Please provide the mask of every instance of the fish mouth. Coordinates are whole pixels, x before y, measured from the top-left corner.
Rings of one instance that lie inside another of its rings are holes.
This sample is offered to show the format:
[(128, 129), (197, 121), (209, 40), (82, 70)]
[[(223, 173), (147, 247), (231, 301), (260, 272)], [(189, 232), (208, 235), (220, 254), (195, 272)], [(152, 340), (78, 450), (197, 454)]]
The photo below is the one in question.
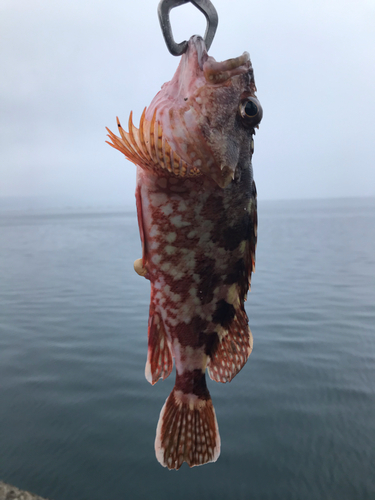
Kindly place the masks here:
[(241, 56), (235, 58), (231, 58), (222, 62), (216, 61), (214, 57), (208, 55), (205, 43), (202, 37), (195, 35), (195, 36), (190, 37), (187, 54), (189, 58), (193, 52), (199, 67), (203, 72), (206, 82), (210, 84), (220, 84), (225, 82), (234, 76), (243, 74), (248, 72), (251, 66), (249, 53), (245, 51)]

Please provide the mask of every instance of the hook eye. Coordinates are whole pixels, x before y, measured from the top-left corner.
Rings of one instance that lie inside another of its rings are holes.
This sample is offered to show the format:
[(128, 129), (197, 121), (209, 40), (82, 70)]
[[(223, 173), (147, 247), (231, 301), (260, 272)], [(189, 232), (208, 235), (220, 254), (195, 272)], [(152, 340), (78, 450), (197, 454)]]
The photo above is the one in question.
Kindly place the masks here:
[(208, 51), (212, 43), (218, 24), (218, 15), (216, 10), (210, 0), (161, 0), (158, 6), (158, 16), (163, 35), (168, 49), (172, 55), (179, 56), (186, 52), (188, 44), (186, 40), (180, 43), (176, 43), (173, 37), (169, 14), (172, 9), (178, 6), (191, 2), (196, 7), (205, 15), (207, 22), (206, 33), (205, 31), (204, 39), (207, 51)]

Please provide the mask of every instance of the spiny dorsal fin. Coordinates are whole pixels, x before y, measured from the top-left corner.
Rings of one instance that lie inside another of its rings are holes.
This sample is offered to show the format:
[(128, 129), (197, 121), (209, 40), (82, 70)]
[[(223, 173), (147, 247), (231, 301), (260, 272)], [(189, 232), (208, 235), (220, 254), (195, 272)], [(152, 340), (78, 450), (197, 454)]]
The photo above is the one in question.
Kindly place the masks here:
[(105, 141), (111, 146), (123, 153), (128, 160), (145, 169), (156, 171), (160, 174), (177, 176), (178, 177), (190, 177), (202, 175), (201, 171), (197, 168), (185, 162), (171, 147), (167, 140), (164, 136), (160, 125), (156, 118), (156, 108), (151, 121), (146, 120), (145, 116), (147, 107), (145, 108), (141, 116), (139, 130), (134, 125), (132, 119), (132, 112), (130, 113), (128, 125), (129, 132), (126, 132), (121, 125), (117, 117), (117, 121), (120, 138), (107, 128), (108, 136), (112, 142)]

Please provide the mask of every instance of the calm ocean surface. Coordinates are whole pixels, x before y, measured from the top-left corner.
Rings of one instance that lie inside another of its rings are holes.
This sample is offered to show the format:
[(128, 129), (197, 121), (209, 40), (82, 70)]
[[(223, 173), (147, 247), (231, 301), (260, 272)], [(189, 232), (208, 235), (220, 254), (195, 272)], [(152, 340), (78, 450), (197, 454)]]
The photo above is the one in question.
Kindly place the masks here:
[(133, 261), (141, 256), (136, 213), (100, 211), (25, 213), (0, 213), (0, 479), (54, 500), (170, 499), (277, 500), (375, 500), (375, 199), (362, 199), (277, 202), (259, 202), (259, 236), (256, 271), (247, 307), (255, 347), (244, 370), (228, 385), (208, 381), (222, 437), (222, 454), (216, 463), (190, 469), (185, 465), (177, 472), (163, 469), (156, 460), (153, 447), (159, 412), (172, 387), (175, 374), (152, 387), (144, 378), (147, 343), (149, 283), (133, 272)]

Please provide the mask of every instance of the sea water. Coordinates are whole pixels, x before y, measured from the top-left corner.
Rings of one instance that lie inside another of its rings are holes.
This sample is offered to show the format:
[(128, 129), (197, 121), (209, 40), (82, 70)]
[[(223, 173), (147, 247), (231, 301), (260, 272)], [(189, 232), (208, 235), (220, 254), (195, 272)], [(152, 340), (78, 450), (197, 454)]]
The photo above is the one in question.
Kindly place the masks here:
[(256, 271), (246, 306), (255, 346), (246, 366), (229, 385), (208, 381), (218, 420), (222, 443), (221, 455), (216, 463), (190, 469), (185, 463), (179, 471), (169, 471), (158, 464), (154, 452), (155, 430), (161, 408), (174, 384), (174, 374), (152, 387), (144, 378), (150, 284), (133, 272), (133, 261), (142, 255), (134, 211), (93, 209), (34, 212), (2, 212), (0, 220), (0, 479), (54, 500), (166, 499), (281, 500), (373, 500), (375, 496), (375, 199), (363, 199), (268, 202), (259, 202), (259, 230)]

